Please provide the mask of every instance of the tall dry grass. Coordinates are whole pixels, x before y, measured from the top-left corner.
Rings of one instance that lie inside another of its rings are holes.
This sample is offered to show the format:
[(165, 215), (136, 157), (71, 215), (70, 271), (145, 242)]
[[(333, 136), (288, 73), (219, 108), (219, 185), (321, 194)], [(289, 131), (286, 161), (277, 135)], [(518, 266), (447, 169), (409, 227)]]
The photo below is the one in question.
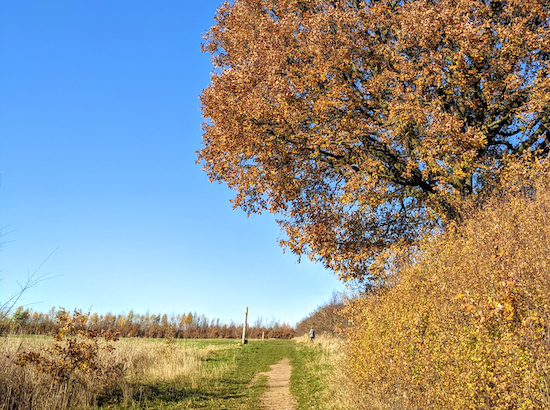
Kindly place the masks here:
[(232, 347), (235, 345), (207, 345), (203, 347), (198, 347), (193, 344), (188, 345), (186, 340), (176, 339), (167, 339), (162, 342), (143, 339), (122, 339), (117, 343), (116, 360), (126, 363), (126, 388), (150, 383), (167, 382), (178, 380), (193, 388), (197, 388), (206, 380), (218, 378), (226, 372), (233, 363), (223, 363), (214, 367), (205, 365), (207, 358), (215, 351)]
[(547, 167), (541, 166), (510, 177), (506, 185), (487, 200), (482, 209), (473, 212), (465, 222), (422, 244), (416, 258), (396, 273), (398, 279), (393, 287), (378, 294), (353, 300), (349, 306), (350, 319), (353, 325), (348, 329), (348, 356), (346, 368), (353, 381), (370, 398), (362, 400), (366, 408), (379, 409), (550, 409), (550, 180)]

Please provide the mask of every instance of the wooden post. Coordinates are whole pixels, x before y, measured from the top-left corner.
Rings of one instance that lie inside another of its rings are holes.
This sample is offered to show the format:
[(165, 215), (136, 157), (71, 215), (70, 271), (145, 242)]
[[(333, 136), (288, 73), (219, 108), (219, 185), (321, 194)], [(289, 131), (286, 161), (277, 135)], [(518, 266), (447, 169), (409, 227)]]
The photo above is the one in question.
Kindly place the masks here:
[(246, 307), (245, 310), (244, 322), (243, 327), (242, 339), (242, 343), (245, 344), (246, 330), (247, 323), (248, 307)]
[(262, 341), (264, 341), (264, 335), (265, 331), (262, 331)]

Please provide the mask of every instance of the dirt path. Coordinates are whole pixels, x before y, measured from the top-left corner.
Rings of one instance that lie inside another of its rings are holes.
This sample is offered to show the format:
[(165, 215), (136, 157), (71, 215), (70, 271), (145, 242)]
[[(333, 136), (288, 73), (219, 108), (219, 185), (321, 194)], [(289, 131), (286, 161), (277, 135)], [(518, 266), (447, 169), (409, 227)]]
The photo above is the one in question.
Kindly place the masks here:
[(296, 399), (290, 392), (290, 379), (292, 368), (288, 358), (284, 358), (276, 364), (270, 366), (271, 370), (260, 374), (268, 376), (267, 384), (267, 388), (260, 398), (262, 408), (266, 410), (295, 410), (297, 405)]

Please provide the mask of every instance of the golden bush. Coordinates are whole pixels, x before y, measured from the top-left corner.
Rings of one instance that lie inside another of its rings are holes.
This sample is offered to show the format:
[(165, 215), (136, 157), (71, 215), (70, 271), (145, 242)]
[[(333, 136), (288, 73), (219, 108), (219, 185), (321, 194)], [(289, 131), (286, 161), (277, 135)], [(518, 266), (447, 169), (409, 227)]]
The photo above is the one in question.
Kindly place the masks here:
[(550, 179), (547, 166), (539, 165), (527, 169), (510, 171), (489, 199), (462, 224), (447, 227), (445, 232), (424, 241), (408, 263), (392, 276), (398, 278), (392, 286), (373, 295), (355, 299), (348, 305), (348, 315), (352, 325), (346, 330), (349, 338), (348, 363), (352, 379), (371, 395), (401, 400), (406, 409), (530, 409), (550, 408), (550, 309)]
[(71, 315), (62, 308), (57, 314), (59, 330), (52, 342), (39, 343), (41, 339), (37, 339), (21, 352), (24, 343), (23, 338), (16, 349), (7, 346), (0, 358), (0, 409), (58, 409), (95, 407), (109, 400), (110, 396), (120, 390), (124, 380), (125, 367), (123, 362), (115, 360), (113, 347), (109, 342), (116, 340), (116, 335), (98, 331), (87, 327), (88, 315), (77, 310)]

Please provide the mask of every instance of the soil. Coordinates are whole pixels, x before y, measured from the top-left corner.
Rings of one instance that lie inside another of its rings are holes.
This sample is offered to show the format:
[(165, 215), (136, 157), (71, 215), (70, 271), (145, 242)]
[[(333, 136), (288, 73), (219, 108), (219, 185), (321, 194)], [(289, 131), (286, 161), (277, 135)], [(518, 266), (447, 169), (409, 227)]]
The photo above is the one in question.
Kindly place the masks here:
[(290, 393), (290, 378), (292, 370), (289, 359), (288, 358), (284, 358), (276, 364), (270, 366), (270, 370), (259, 375), (268, 375), (267, 388), (260, 398), (260, 401), (263, 409), (268, 410), (295, 410), (297, 406), (296, 398)]

